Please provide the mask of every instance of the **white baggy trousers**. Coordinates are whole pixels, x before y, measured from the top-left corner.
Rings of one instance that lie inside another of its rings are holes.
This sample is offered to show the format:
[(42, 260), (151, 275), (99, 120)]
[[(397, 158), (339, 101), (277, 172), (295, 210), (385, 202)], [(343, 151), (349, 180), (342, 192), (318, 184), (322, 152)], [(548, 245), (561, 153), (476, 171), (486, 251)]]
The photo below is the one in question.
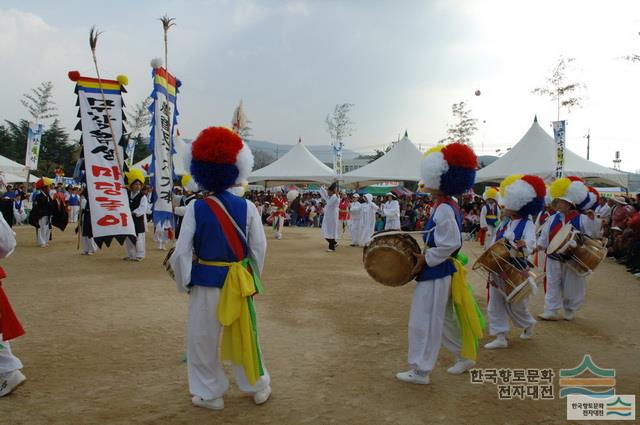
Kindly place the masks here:
[(506, 283), (501, 279), (492, 274), (493, 280), (499, 289), (490, 284), (489, 293), (489, 302), (487, 310), (489, 318), (489, 327), (490, 335), (495, 336), (508, 333), (510, 328), (509, 319), (510, 318), (514, 327), (525, 329), (535, 324), (536, 321), (528, 310), (528, 306), (529, 296), (515, 303), (508, 303), (503, 292), (506, 287)]
[(432, 371), (436, 363), (440, 349), (441, 344), (458, 359), (460, 358), (461, 342), (460, 330), (450, 297), (451, 276), (438, 279), (418, 282), (414, 290), (410, 314), (408, 331), (409, 339), (408, 362), (411, 368), (428, 373)]
[[(197, 286), (192, 286), (190, 292), (187, 328), (187, 356), (188, 376), (190, 393), (205, 400), (210, 400), (222, 397), (229, 387), (229, 383), (222, 366), (219, 352), (222, 327), (217, 317), (217, 311), (220, 293), (220, 288)], [(246, 376), (242, 367), (233, 365), (237, 385), (241, 391), (248, 393), (254, 393), (265, 389), (270, 383), (270, 377), (265, 367), (264, 374), (253, 386), (248, 383)]]
[(44, 246), (48, 244), (50, 240), (51, 235), (50, 220), (50, 216), (46, 216), (39, 219), (38, 223), (39, 227), (36, 231), (37, 243), (40, 246)]
[(141, 258), (145, 258), (146, 242), (145, 237), (147, 233), (137, 233), (137, 239), (135, 245), (128, 237), (125, 241), (125, 250), (126, 254), (130, 259)]
[(566, 311), (574, 312), (580, 309), (584, 302), (586, 293), (586, 281), (585, 277), (581, 277), (566, 264), (547, 257), (547, 290), (545, 296), (545, 302), (544, 311), (558, 312), (562, 307)]
[(0, 344), (5, 348), (0, 348), (0, 376), (6, 375), (15, 371), (23, 368), (23, 363), (12, 353), (9, 341), (3, 341), (0, 335)]

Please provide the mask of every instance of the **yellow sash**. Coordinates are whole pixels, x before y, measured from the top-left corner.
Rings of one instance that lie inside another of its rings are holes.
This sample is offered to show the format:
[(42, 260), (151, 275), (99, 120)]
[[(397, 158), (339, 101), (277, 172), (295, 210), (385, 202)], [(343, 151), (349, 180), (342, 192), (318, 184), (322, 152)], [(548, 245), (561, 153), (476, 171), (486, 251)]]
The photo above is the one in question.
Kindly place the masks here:
[(451, 258), (457, 271), (452, 275), (451, 290), (452, 299), (460, 327), (462, 340), (461, 357), (475, 361), (477, 356), (478, 344), (483, 335), (484, 320), (467, 281), (465, 268), (457, 258)]
[(257, 329), (255, 323), (255, 317), (252, 312), (251, 296), (257, 292), (254, 277), (246, 268), (248, 260), (233, 262), (209, 261), (198, 259), (198, 263), (211, 266), (228, 267), (229, 270), (220, 294), (217, 315), (220, 322), (224, 327), (221, 348), (221, 360), (230, 360), (235, 364), (243, 367), (249, 384), (254, 385), (258, 378), (263, 374), (262, 365), (257, 339)]

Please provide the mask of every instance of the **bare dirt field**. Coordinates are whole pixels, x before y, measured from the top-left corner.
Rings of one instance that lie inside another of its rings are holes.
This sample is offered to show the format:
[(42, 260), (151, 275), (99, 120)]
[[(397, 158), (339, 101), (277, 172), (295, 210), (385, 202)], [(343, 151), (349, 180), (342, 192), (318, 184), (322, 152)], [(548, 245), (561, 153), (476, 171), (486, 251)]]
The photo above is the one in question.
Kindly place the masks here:
[[(165, 253), (156, 250), (148, 233), (146, 261), (140, 263), (122, 262), (123, 248), (114, 244), (93, 256), (79, 256), (71, 227), (64, 233), (54, 230), (54, 241), (45, 249), (36, 247), (33, 227), (17, 227), (18, 248), (11, 257), (0, 262), (9, 275), (3, 284), (28, 334), (12, 342), (15, 354), (22, 359), (27, 382), (12, 394), (0, 400), (0, 423), (4, 425), (25, 424), (185, 424), (203, 423), (286, 424), (540, 424), (565, 422), (566, 401), (558, 398), (558, 377), (554, 378), (555, 400), (500, 400), (494, 384), (471, 385), (469, 375), (451, 376), (445, 372), (454, 359), (443, 349), (430, 386), (416, 386), (395, 381), (394, 374), (406, 368), (407, 323), (413, 283), (400, 288), (387, 288), (370, 280), (362, 266), (362, 250), (343, 241), (336, 253), (327, 253), (318, 229), (285, 229), (284, 240), (276, 241), (268, 228), (269, 247), (263, 281), (266, 291), (256, 300), (264, 356), (272, 378), (273, 395), (268, 403), (259, 407), (233, 386), (225, 398), (225, 410), (219, 413), (191, 406), (184, 354), (187, 295), (179, 294), (161, 266)], [(606, 260), (590, 279), (586, 303), (573, 322), (539, 322), (534, 340), (521, 341), (518, 330), (511, 330), (509, 350), (480, 351), (477, 368), (552, 368), (557, 375), (560, 368), (574, 368), (588, 352), (600, 367), (617, 369), (616, 391), (621, 394), (640, 394), (640, 282), (618, 265)], [(468, 272), (482, 310), (486, 308), (485, 278), (478, 273)], [(475, 242), (466, 242), (463, 250), (473, 262), (481, 250)], [(530, 303), (534, 315), (542, 311), (542, 290)]]

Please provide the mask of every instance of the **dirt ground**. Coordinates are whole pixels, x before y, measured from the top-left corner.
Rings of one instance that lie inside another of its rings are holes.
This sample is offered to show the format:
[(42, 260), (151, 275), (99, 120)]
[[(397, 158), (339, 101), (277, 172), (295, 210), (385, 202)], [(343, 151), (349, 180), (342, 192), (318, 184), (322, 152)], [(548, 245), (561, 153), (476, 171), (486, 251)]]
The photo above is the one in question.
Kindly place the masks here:
[[(555, 378), (555, 401), (499, 400), (495, 384), (471, 385), (469, 375), (451, 376), (445, 372), (454, 359), (443, 349), (429, 386), (416, 386), (396, 381), (393, 374), (406, 369), (407, 323), (413, 283), (400, 288), (387, 288), (371, 280), (362, 267), (362, 249), (349, 247), (345, 240), (335, 253), (327, 253), (318, 229), (285, 229), (283, 240), (277, 241), (267, 228), (269, 246), (263, 282), (267, 291), (256, 301), (264, 356), (272, 378), (273, 395), (268, 404), (258, 407), (234, 386), (225, 397), (225, 410), (219, 413), (191, 406), (184, 354), (187, 296), (179, 293), (160, 265), (166, 253), (156, 250), (148, 232), (146, 261), (139, 263), (122, 262), (123, 248), (115, 244), (91, 257), (79, 255), (72, 229), (54, 232), (54, 239), (47, 249), (36, 247), (33, 227), (17, 227), (18, 248), (11, 257), (0, 262), (9, 275), (3, 284), (28, 334), (12, 342), (15, 354), (22, 359), (27, 382), (11, 395), (0, 400), (0, 424), (176, 424), (199, 423), (294, 424), (540, 424), (565, 422), (566, 402), (558, 398), (559, 388)], [(557, 373), (560, 368), (574, 368), (587, 352), (601, 368), (615, 368), (618, 394), (640, 394), (640, 312), (640, 282), (618, 265), (606, 261), (590, 279), (586, 303), (573, 322), (539, 322), (534, 340), (521, 341), (518, 330), (511, 330), (509, 350), (480, 351), (477, 368), (551, 368)], [(471, 271), (469, 275), (482, 310), (486, 308), (484, 276)], [(466, 242), (463, 250), (473, 262), (481, 250), (475, 242)], [(542, 311), (542, 291), (530, 303), (534, 315)]]

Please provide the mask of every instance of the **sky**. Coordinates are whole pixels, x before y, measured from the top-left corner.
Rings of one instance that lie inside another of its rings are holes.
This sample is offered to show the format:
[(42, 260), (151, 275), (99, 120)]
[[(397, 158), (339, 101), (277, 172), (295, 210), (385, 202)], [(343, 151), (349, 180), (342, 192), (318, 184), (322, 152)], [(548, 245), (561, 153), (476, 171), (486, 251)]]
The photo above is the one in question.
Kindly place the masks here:
[(300, 137), (308, 145), (329, 144), (324, 118), (340, 103), (353, 103), (354, 134), (344, 141), (347, 148), (364, 153), (386, 146), (407, 131), (412, 141), (424, 149), (446, 136), (447, 126), (453, 123), (451, 104), (466, 100), (480, 126), (472, 141), (478, 154), (499, 154), (520, 140), (537, 114), (540, 124), (551, 133), (550, 122), (557, 118), (554, 102), (530, 92), (544, 84), (560, 55), (576, 58), (568, 75), (569, 81), (584, 83), (582, 107), (560, 115), (567, 120), (567, 147), (586, 157), (586, 133), (591, 135), (591, 160), (610, 167), (616, 150), (621, 152), (622, 170), (640, 171), (639, 119), (640, 65), (621, 58), (640, 51), (640, 1), (539, 0), (535, 2), (491, 0), (380, 0), (252, 1), (248, 0), (136, 1), (110, 0), (107, 7), (91, 7), (86, 1), (0, 0), (0, 44), (3, 93), (0, 99), (0, 120), (16, 120), (29, 117), (19, 101), (21, 96), (44, 81), (52, 81), (61, 122), (75, 138), (76, 113), (74, 87), (66, 72), (76, 70), (87, 76), (95, 75), (87, 38), (93, 24), (101, 31), (97, 52), (101, 75), (108, 79), (124, 73), (130, 78), (124, 103), (134, 106), (151, 92), (150, 59), (163, 55), (162, 27), (157, 18), (165, 14), (175, 18), (177, 26), (169, 31), (169, 70), (183, 82), (178, 100), (180, 133), (190, 139), (208, 125), (229, 125), (234, 110), (241, 98), (255, 139), (293, 145)]

